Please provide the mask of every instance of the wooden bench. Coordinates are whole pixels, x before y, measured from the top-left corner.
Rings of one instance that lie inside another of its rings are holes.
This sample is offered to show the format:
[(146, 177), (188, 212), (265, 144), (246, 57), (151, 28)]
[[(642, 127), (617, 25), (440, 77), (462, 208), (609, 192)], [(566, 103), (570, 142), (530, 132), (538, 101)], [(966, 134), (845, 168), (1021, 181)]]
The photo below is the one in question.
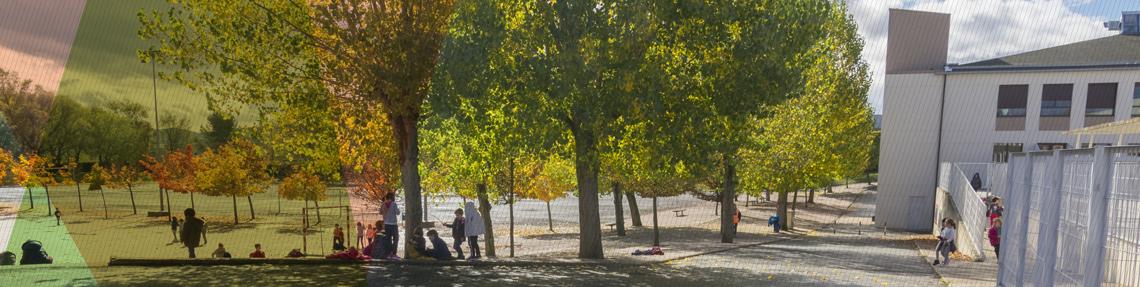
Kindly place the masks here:
[(147, 217), (169, 217), (170, 213), (167, 211), (149, 211), (151, 212), (147, 212)]
[(685, 216), (684, 211), (687, 209), (679, 209), (677, 210), (673, 210), (672, 212), (674, 213), (675, 217), (683, 217)]
[(605, 225), (608, 226), (611, 230), (612, 232), (615, 229), (616, 223), (610, 223)]

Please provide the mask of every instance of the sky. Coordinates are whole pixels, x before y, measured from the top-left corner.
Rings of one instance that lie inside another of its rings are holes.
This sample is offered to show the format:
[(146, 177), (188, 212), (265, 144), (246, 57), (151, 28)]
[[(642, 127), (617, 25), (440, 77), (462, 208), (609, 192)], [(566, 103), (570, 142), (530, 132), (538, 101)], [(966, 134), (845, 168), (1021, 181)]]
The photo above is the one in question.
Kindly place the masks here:
[[(967, 63), (1116, 34), (1103, 28), (1102, 23), (1109, 20), (1119, 20), (1120, 12), (1140, 10), (1140, 1), (1134, 0), (874, 0), (845, 0), (865, 42), (863, 58), (871, 67), (873, 83), (868, 99), (877, 114), (882, 112), (883, 85), (888, 15), (890, 7), (952, 14), (948, 63)], [(27, 0), (6, 0), (4, 9), (0, 9), (0, 68), (13, 71), (50, 91), (57, 91), (86, 0), (57, 1)]]
[(0, 11), (0, 69), (17, 72), (22, 79), (28, 79), (50, 91), (57, 89), (65, 67), (85, 3), (83, 0), (56, 1), (30, 0), (4, 0), (3, 7)]
[(997, 0), (847, 0), (849, 11), (859, 26), (859, 32), (865, 41), (863, 58), (871, 68), (873, 83), (868, 98), (877, 115), (882, 113), (883, 85), (887, 36), (888, 12), (890, 8), (898, 8), (951, 14), (951, 22), (948, 57), (948, 63), (962, 64), (1118, 34), (1103, 27), (1103, 22), (1119, 20), (1122, 11), (1140, 11), (1140, 0), (1017, 0), (1011, 1)]

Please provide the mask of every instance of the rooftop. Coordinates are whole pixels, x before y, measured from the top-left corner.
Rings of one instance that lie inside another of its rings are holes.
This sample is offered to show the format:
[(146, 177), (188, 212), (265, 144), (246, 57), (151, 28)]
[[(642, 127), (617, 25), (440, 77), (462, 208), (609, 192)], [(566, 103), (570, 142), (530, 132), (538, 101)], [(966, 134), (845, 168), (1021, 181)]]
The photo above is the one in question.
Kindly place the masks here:
[(1131, 67), (1140, 67), (1140, 36), (1120, 34), (1033, 51), (961, 65), (952, 65), (948, 68), (954, 71), (1020, 70), (1064, 69), (1083, 68)]

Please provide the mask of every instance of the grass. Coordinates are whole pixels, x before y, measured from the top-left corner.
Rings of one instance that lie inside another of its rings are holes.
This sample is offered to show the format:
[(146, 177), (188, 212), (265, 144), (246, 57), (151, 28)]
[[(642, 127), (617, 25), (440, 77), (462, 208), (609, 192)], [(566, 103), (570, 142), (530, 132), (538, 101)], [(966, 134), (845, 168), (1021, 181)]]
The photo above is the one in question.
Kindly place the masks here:
[[(146, 217), (146, 211), (159, 211), (157, 188), (152, 182), (136, 188), (135, 196), (139, 211), (139, 215), (132, 215), (129, 194), (126, 190), (105, 190), (109, 218), (105, 219), (99, 191), (83, 191), (84, 212), (79, 212), (79, 199), (74, 186), (58, 186), (51, 189), (52, 203), (62, 211), (64, 222), (88, 266), (106, 266), (111, 257), (128, 258), (185, 258), (188, 254), (181, 244), (175, 243), (166, 217)], [(233, 224), (233, 204), (230, 198), (195, 195), (195, 208), (199, 216), (207, 221), (208, 228), (207, 237), (209, 243), (198, 251), (199, 257), (207, 257), (219, 242), (225, 244), (227, 250), (236, 257), (246, 257), (256, 243), (260, 243), (269, 257), (283, 257), (292, 248), (302, 248), (302, 201), (281, 200), (281, 213), (277, 214), (278, 202), (274, 186), (269, 191), (252, 197), (257, 218), (251, 220), (247, 200), (238, 197), (239, 224)], [(322, 222), (310, 229), (308, 247), (311, 254), (328, 253), (331, 249), (331, 231), (333, 224), (346, 224), (350, 214), (327, 209), (322, 212)], [(348, 205), (348, 199), (343, 188), (329, 188), (329, 199), (321, 202), (321, 206)], [(181, 217), (181, 210), (191, 206), (189, 195), (172, 193), (171, 203), (176, 216)], [(20, 217), (47, 217), (44, 202), (37, 201), (36, 209), (30, 210), (23, 206)], [(316, 216), (310, 215), (314, 225)]]

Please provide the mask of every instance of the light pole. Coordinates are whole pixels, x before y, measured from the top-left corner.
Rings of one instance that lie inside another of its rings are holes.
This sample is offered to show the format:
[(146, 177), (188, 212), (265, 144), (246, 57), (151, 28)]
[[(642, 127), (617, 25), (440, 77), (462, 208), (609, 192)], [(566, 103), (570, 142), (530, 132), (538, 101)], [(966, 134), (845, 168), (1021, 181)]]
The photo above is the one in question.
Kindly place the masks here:
[[(152, 65), (152, 83), (153, 99), (155, 119), (155, 150), (153, 151), (156, 159), (160, 157), (161, 139), (161, 132), (157, 99), (156, 59), (156, 55), (160, 52), (152, 47), (147, 52), (150, 57), (150, 61)], [(166, 210), (166, 205), (164, 201), (164, 192), (160, 186), (159, 190), (160, 200), (160, 211)]]

